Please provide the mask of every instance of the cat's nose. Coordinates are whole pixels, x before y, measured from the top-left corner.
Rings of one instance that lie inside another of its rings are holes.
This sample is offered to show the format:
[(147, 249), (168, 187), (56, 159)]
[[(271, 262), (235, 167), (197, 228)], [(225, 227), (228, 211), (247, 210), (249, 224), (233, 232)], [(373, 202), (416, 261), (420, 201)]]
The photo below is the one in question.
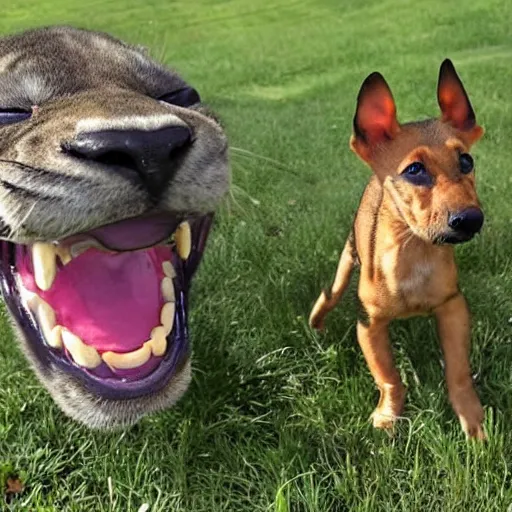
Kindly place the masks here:
[(79, 133), (74, 139), (61, 144), (63, 151), (72, 156), (109, 166), (115, 166), (117, 170), (131, 175), (136, 174), (152, 196), (158, 197), (164, 192), (178, 167), (175, 162), (176, 158), (191, 144), (192, 138), (191, 130), (184, 125), (166, 127), (154, 130), (109, 130)]

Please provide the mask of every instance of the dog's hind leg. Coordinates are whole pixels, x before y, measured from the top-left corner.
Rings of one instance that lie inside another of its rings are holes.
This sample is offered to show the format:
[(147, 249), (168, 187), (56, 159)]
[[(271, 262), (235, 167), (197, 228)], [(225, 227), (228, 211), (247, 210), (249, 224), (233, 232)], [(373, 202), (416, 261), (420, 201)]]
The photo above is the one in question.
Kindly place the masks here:
[(342, 253), (338, 265), (335, 278), (330, 290), (323, 289), (311, 312), (309, 319), (309, 325), (314, 328), (319, 330), (323, 329), (324, 323), (324, 319), (327, 313), (332, 310), (341, 298), (350, 281), (351, 276), (356, 263), (357, 256), (355, 248), (353, 234), (348, 238)]

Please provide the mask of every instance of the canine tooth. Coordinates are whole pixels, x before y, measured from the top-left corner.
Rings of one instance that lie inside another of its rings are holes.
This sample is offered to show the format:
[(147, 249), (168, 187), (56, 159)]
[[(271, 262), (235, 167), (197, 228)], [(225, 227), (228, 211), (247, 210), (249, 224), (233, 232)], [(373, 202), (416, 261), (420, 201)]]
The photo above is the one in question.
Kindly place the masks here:
[(32, 248), (32, 256), (35, 282), (41, 290), (46, 291), (50, 289), (55, 278), (57, 270), (56, 263), (56, 254), (54, 245), (40, 242), (35, 242)]
[(41, 330), (46, 343), (53, 348), (62, 349), (61, 326), (55, 325), (56, 321), (55, 313), (52, 307), (47, 302), (40, 298), (37, 294), (30, 292), (24, 288), (20, 288), (22, 295), (26, 297), (27, 304), (36, 317), (38, 325)]
[(189, 223), (185, 221), (180, 224), (177, 229), (175, 233), (175, 238), (177, 250), (179, 255), (181, 259), (185, 260), (189, 257), (191, 250), (191, 232)]
[(111, 351), (106, 352), (102, 354), (102, 359), (111, 367), (115, 369), (130, 369), (139, 367), (148, 361), (151, 355), (151, 343), (146, 342), (142, 347), (134, 351), (126, 353), (118, 353)]
[(32, 307), (37, 318), (38, 324), (47, 343), (54, 348), (61, 348), (63, 342), (56, 340), (56, 343), (52, 343), (53, 338), (51, 334), (55, 326), (56, 322), (55, 312), (51, 306), (41, 298), (37, 297), (37, 300), (33, 299), (31, 308)]
[(55, 247), (55, 251), (57, 255), (60, 259), (63, 265), (67, 265), (72, 259), (72, 256), (69, 247), (58, 245), (56, 246)]
[(70, 352), (73, 359), (77, 364), (85, 368), (93, 369), (101, 364), (101, 357), (95, 348), (87, 345), (77, 336), (71, 332), (63, 328), (61, 333), (62, 337), (62, 340), (66, 349)]
[(160, 356), (164, 355), (167, 347), (166, 332), (164, 326), (156, 326), (151, 332), (151, 337), (148, 343), (150, 345), (152, 352), (154, 356)]
[(165, 331), (165, 335), (167, 335), (171, 332), (173, 325), (174, 321), (175, 309), (175, 302), (167, 302), (161, 309), (160, 321)]
[(168, 277), (164, 277), (161, 283), (161, 287), (162, 295), (165, 301), (168, 302), (175, 302), (175, 298), (174, 287), (172, 279)]
[(58, 325), (56, 325), (51, 331), (48, 336), (45, 336), (47, 342), (51, 347), (61, 349), (63, 344), (62, 339), (62, 326)]
[(162, 267), (164, 274), (168, 277), (172, 279), (172, 278), (176, 277), (176, 273), (172, 264), (170, 261), (165, 261), (162, 263)]

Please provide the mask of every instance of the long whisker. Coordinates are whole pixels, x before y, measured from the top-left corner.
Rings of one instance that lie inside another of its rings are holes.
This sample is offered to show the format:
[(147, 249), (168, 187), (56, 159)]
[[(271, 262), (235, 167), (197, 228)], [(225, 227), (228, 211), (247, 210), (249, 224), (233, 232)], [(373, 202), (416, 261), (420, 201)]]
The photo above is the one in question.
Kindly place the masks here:
[(234, 185), (231, 186), (230, 194), (233, 198), (234, 193), (238, 193), (242, 194), (248, 198), (253, 205), (258, 206), (260, 205), (260, 201), (257, 199), (253, 197), (246, 191), (242, 188), (238, 186)]
[(235, 147), (231, 147), (230, 149), (232, 156), (240, 161), (250, 161), (254, 163), (264, 163), (269, 164), (271, 169), (283, 171), (292, 175), (297, 178), (299, 178), (300, 174), (292, 168), (283, 163), (279, 161), (263, 155), (255, 153), (251, 151), (240, 148)]
[(269, 157), (241, 148), (230, 146), (230, 150), (234, 155), (239, 156), (257, 159), (260, 160), (265, 161), (285, 170), (293, 171), (292, 169), (283, 163), (279, 161)]

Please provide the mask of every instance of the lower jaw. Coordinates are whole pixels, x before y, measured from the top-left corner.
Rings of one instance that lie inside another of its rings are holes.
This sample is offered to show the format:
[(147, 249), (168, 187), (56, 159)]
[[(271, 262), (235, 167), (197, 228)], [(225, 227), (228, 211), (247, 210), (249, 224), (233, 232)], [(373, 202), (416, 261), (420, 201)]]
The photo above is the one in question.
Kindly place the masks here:
[(442, 237), (435, 240), (436, 245), (455, 245), (465, 243), (473, 239), (473, 236), (466, 236), (462, 237), (452, 236), (445, 236), (447, 237)]
[(189, 283), (200, 261), (212, 219), (210, 215), (198, 220), (198, 227), (194, 236), (190, 258), (175, 268), (176, 272), (175, 285), (176, 305), (173, 329), (167, 337), (167, 351), (163, 356), (150, 360), (144, 372), (129, 372), (115, 376), (107, 366), (102, 365), (94, 370), (88, 370), (78, 365), (59, 350), (48, 347), (30, 312), (22, 299), (18, 288), (16, 267), (13, 260), (16, 246), (10, 242), (0, 241), (0, 288), (5, 303), (23, 337), (38, 370), (45, 374), (50, 374), (56, 370), (69, 376), (93, 395), (110, 400), (126, 400), (157, 393), (167, 386), (188, 360), (190, 352), (187, 323), (187, 295)]

